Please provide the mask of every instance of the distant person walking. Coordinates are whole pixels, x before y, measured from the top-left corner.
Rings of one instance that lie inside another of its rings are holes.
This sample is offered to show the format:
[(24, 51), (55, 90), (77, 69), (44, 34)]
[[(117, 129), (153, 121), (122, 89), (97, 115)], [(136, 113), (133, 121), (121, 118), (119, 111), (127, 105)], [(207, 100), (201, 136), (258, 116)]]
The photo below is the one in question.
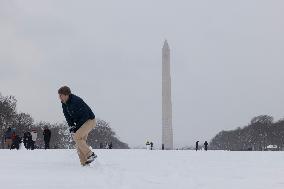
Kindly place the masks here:
[(26, 149), (30, 149), (30, 144), (29, 139), (31, 135), (32, 134), (28, 131), (26, 131), (23, 136), (23, 142)]
[(196, 141), (196, 148), (195, 148), (197, 152), (199, 148), (199, 143), (198, 145), (199, 141)]
[(31, 150), (33, 141), (32, 142), (32, 137), (31, 132), (27, 131), (26, 134), (25, 140), (27, 147), (26, 145), (26, 149)]
[(112, 141), (111, 143), (110, 141), (109, 148), (110, 149), (114, 148), (113, 147)]
[(86, 143), (88, 135), (91, 131), (95, 128), (96, 124), (95, 116), (90, 107), (79, 97), (71, 93), (70, 87), (64, 86), (58, 90), (59, 98), (61, 100), (63, 112), (67, 122), (70, 128), (69, 129), (72, 135), (75, 142), (78, 155), (82, 166), (87, 165), (94, 161), (97, 156), (95, 153), (90, 150), (90, 146)]
[(153, 150), (153, 142), (150, 142), (150, 149)]
[(15, 138), (14, 136), (12, 144), (11, 149), (15, 149), (19, 150), (20, 146), (20, 144), (22, 141), (20, 136), (15, 133)]
[(16, 132), (14, 127), (12, 130), (12, 138), (11, 136), (12, 140), (12, 144), (13, 142), (16, 138)]
[(12, 129), (9, 127), (5, 133), (4, 136), (4, 148), (6, 149), (10, 149), (12, 145)]
[(49, 145), (51, 137), (51, 131), (47, 128), (49, 127), (45, 127), (44, 131), (43, 132), (44, 139), (45, 145), (45, 149), (50, 149), (50, 145)]
[(208, 142), (206, 140), (204, 144), (205, 151), (209, 150), (208, 149)]
[(35, 144), (38, 136), (37, 135), (37, 131), (34, 129), (32, 129), (31, 136), (32, 141), (30, 141), (31, 143), (31, 150), (34, 150), (35, 148)]

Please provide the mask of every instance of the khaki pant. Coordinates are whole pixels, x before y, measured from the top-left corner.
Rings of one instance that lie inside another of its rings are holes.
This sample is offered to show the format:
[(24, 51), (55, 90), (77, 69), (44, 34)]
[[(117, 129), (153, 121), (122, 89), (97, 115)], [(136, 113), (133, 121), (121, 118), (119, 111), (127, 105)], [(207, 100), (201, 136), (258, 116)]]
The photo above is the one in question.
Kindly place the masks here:
[(88, 135), (91, 130), (95, 128), (96, 124), (96, 120), (94, 119), (93, 119), (85, 122), (76, 132), (73, 136), (73, 138), (76, 144), (76, 147), (79, 158), (82, 165), (84, 165), (87, 160), (87, 159), (92, 153), (91, 149), (90, 151), (90, 146), (86, 143)]
[(4, 148), (6, 149), (10, 149), (12, 144), (12, 139), (6, 139)]

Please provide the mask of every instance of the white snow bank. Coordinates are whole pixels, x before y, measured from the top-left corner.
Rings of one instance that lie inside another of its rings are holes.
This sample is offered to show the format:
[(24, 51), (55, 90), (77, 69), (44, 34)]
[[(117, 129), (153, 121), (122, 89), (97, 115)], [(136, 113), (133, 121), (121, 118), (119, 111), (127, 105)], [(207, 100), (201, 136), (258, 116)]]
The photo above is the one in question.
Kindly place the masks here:
[(95, 165), (91, 167), (81, 167), (78, 160), (75, 150), (36, 150), (32, 151), (20, 150), (21, 151), (0, 150), (0, 186), (4, 189), (51, 189), (55, 188), (60, 189), (154, 189), (242, 189), (284, 189), (284, 152), (247, 152), (201, 151), (197, 152), (193, 151), (157, 151), (135, 150), (98, 150), (94, 151), (98, 154), (98, 159)]

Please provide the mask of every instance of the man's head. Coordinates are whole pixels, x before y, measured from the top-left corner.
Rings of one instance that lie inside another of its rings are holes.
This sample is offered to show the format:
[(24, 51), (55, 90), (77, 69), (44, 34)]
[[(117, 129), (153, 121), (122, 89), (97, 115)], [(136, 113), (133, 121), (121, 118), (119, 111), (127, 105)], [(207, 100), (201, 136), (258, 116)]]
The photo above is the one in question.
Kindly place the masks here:
[(69, 87), (68, 86), (64, 86), (62, 87), (58, 90), (59, 98), (61, 101), (61, 102), (66, 103), (68, 101), (69, 97), (69, 96), (71, 93), (71, 91)]

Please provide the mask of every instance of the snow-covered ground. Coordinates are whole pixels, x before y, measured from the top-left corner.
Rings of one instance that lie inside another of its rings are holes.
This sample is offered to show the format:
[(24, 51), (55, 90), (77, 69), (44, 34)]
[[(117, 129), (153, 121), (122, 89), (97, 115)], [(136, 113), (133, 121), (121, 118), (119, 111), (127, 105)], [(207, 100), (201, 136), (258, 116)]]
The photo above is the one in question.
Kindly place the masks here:
[(98, 150), (94, 151), (98, 154), (98, 161), (91, 167), (81, 167), (77, 158), (75, 150), (38, 150), (30, 151), (22, 150), (18, 151), (0, 150), (0, 188), (7, 189), (51, 189), (55, 188), (62, 189), (153, 189), (256, 189), (284, 189), (284, 152), (247, 152), (203, 151), (157, 151), (135, 150)]

